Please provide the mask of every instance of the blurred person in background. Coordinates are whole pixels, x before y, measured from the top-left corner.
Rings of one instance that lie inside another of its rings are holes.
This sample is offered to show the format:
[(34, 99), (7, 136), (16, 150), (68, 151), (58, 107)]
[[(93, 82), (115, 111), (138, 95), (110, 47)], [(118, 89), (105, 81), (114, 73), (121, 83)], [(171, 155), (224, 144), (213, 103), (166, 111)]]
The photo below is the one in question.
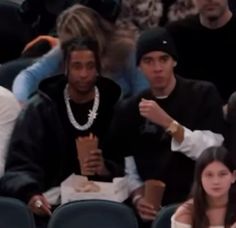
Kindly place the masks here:
[[(76, 3), (75, 5), (62, 12), (57, 21), (57, 33), (59, 38), (59, 42), (62, 43), (73, 37), (82, 36), (88, 36), (96, 39), (99, 45), (99, 53), (101, 57), (102, 72), (104, 76), (112, 79), (119, 84), (122, 90), (123, 97), (127, 97), (145, 88), (147, 88), (148, 84), (141, 72), (136, 68), (134, 55), (135, 53), (135, 35), (132, 31), (121, 29), (112, 23), (116, 19), (117, 14), (112, 15), (115, 17), (101, 15), (93, 9)], [(30, 95), (37, 90), (39, 84), (42, 79), (55, 75), (58, 71), (63, 72), (62, 55), (59, 45), (30, 67), (21, 72), (16, 78), (13, 85), (13, 91), (19, 101), (26, 102)], [(111, 18), (112, 22), (105, 18)], [(118, 8), (115, 4), (114, 8)]]

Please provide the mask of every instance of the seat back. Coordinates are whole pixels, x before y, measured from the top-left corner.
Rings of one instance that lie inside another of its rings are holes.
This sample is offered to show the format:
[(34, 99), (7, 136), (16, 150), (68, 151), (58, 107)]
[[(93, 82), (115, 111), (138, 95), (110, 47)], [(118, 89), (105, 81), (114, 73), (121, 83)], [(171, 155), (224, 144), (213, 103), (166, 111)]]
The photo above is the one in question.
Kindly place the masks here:
[(76, 201), (65, 204), (57, 208), (54, 212), (50, 220), (48, 228), (95, 228), (99, 227), (106, 228), (138, 228), (137, 220), (132, 210), (124, 204), (105, 200), (83, 200), (81, 201)]
[(35, 226), (34, 222), (33, 215), (29, 209), (24, 203), (17, 199), (13, 198), (4, 197), (0, 197), (0, 212), (1, 210), (0, 217), (0, 227), (3, 228), (30, 228), (34, 228)]
[(152, 228), (171, 228), (171, 218), (174, 213), (179, 205), (178, 204), (174, 204), (172, 205), (166, 206), (162, 208), (156, 219), (153, 221)]

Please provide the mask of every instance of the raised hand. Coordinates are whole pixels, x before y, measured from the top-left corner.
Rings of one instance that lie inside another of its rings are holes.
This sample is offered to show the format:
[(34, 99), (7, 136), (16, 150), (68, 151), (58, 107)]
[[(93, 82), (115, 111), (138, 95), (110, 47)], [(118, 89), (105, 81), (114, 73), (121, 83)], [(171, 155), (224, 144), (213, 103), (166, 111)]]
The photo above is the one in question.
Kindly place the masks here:
[(142, 99), (139, 104), (139, 107), (140, 115), (144, 117), (150, 121), (161, 126), (165, 129), (168, 127), (173, 120), (157, 103), (153, 100), (149, 100), (142, 98)]

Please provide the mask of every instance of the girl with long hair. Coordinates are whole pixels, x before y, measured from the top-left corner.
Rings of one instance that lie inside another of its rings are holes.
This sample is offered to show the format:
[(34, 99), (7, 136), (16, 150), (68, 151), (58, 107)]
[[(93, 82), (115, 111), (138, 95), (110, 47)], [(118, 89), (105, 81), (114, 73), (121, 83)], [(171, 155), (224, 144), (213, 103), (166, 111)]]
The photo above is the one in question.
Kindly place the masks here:
[(195, 169), (195, 177), (192, 191), (190, 199), (180, 206), (172, 217), (172, 228), (225, 228), (236, 228), (236, 204), (235, 185), (236, 173), (234, 165), (227, 151), (224, 147), (210, 147), (204, 151), (197, 161)]

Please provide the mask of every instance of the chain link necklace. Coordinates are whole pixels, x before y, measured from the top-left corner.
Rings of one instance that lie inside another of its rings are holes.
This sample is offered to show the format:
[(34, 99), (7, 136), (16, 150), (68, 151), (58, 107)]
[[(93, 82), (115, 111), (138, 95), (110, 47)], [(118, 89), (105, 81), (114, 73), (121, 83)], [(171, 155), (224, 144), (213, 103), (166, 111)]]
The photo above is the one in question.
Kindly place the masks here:
[(89, 110), (88, 117), (88, 121), (84, 125), (80, 125), (76, 120), (74, 116), (69, 102), (70, 98), (68, 92), (68, 83), (65, 87), (64, 92), (64, 99), (66, 106), (67, 114), (70, 122), (76, 129), (81, 131), (89, 129), (92, 125), (97, 116), (97, 111), (99, 106), (100, 98), (99, 90), (98, 89), (96, 85), (95, 87), (95, 96), (93, 105), (92, 109)]

